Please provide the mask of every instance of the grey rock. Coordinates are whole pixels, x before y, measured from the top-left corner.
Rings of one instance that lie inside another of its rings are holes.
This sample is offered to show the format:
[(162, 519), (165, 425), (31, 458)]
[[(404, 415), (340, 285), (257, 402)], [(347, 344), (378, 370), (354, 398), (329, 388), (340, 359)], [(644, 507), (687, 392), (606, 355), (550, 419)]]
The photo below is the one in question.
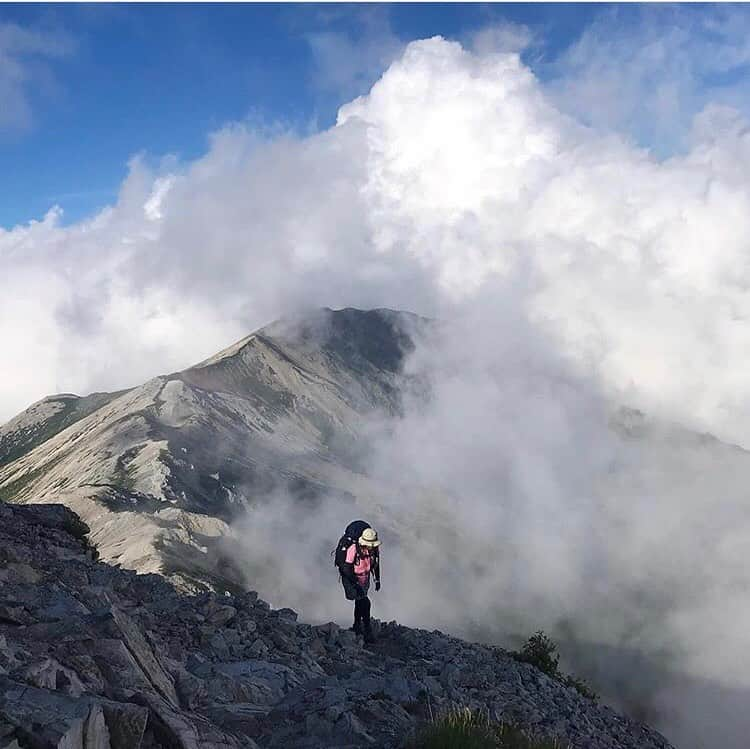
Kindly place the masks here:
[(112, 606), (100, 620), (102, 628), (115, 635), (120, 635), (127, 650), (144, 673), (152, 685), (170, 704), (177, 705), (178, 701), (173, 682), (168, 674), (161, 665), (136, 623), (118, 607)]
[(269, 689), (276, 695), (277, 699), (281, 699), (286, 692), (300, 680), (289, 667), (283, 665), (262, 660), (253, 659), (230, 663), (220, 664), (216, 667), (218, 671), (238, 681), (254, 685), (260, 685)]
[(8, 563), (4, 569), (0, 570), (0, 582), (6, 582), (10, 584), (34, 584), (39, 582), (41, 575), (29, 565), (24, 563)]
[(106, 724), (109, 730), (111, 749), (137, 749), (141, 746), (148, 719), (149, 711), (144, 707), (127, 703), (119, 703), (111, 701), (102, 701), (101, 704)]
[(262, 657), (268, 654), (269, 648), (261, 638), (256, 638), (250, 646), (248, 650), (249, 654), (255, 657)]
[[(25, 733), (32, 727), (35, 739), (42, 746), (60, 747), (64, 749), (109, 749), (113, 747), (102, 704), (93, 700), (78, 700), (46, 690), (38, 689), (0, 677), (0, 715), (2, 719)], [(135, 749), (140, 746), (140, 739), (129, 745)], [(124, 749), (123, 744), (115, 749)]]
[(237, 611), (233, 606), (225, 605), (220, 605), (213, 610), (207, 617), (207, 621), (212, 625), (217, 628), (225, 626), (235, 618)]
[(45, 658), (44, 660), (35, 664), (28, 666), (21, 674), (23, 681), (36, 687), (59, 691), (71, 697), (79, 697), (86, 690), (76, 672), (64, 666), (53, 658)]
[(297, 612), (290, 608), (282, 608), (276, 612), (280, 618), (285, 619), (292, 622), (296, 622), (298, 618)]
[(207, 644), (212, 652), (222, 658), (226, 658), (229, 654), (229, 646), (224, 636), (224, 632), (215, 632), (210, 638)]

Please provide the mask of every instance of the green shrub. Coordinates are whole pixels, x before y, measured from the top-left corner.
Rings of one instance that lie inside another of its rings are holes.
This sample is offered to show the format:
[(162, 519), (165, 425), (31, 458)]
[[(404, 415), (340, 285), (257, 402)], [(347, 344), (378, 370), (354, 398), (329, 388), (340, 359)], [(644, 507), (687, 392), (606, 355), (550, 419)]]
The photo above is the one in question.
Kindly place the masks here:
[(542, 631), (538, 631), (530, 637), (524, 645), (519, 653), (515, 654), (516, 659), (522, 662), (528, 663), (534, 666), (541, 671), (552, 678), (559, 678), (559, 673), (558, 666), (559, 658), (556, 654), (557, 648), (556, 644)]
[(529, 638), (520, 651), (510, 653), (517, 661), (531, 664), (548, 676), (562, 683), (566, 686), (575, 688), (581, 695), (594, 701), (598, 701), (599, 697), (584, 680), (568, 675), (562, 674), (559, 670), (559, 658), (556, 645), (541, 629)]

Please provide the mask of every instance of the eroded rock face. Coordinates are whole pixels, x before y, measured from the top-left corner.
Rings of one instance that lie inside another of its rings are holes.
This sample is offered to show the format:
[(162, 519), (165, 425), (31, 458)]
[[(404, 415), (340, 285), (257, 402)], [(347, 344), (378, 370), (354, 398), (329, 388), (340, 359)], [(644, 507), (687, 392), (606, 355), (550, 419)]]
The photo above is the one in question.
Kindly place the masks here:
[(79, 519), (65, 507), (0, 505), (0, 749), (62, 749), (229, 749), (243, 747), (399, 747), (429, 715), (454, 704), (485, 709), (499, 719), (513, 719), (542, 734), (564, 737), (573, 747), (667, 749), (670, 745), (659, 734), (601, 707), (524, 664), (517, 663), (501, 649), (469, 644), (446, 635), (375, 622), (379, 643), (367, 649), (353, 633), (332, 623), (316, 626), (297, 622), (294, 610), (273, 610), (252, 591), (228, 597), (209, 593), (187, 597), (158, 575), (140, 575), (97, 562)]

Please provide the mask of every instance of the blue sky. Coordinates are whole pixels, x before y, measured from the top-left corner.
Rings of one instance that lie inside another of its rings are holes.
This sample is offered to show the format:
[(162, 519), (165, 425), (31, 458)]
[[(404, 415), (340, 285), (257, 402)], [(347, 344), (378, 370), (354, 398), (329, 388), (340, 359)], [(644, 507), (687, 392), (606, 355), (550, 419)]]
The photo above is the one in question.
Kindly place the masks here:
[[(746, 94), (743, 75), (747, 73), (741, 25), (733, 21), (718, 30), (704, 21), (722, 12), (702, 6), (641, 7), (586, 4), (206, 5), (22, 5), (0, 5), (0, 97), (5, 92), (5, 112), (0, 111), (0, 226), (9, 227), (42, 217), (55, 203), (64, 209), (63, 222), (75, 221), (115, 199), (130, 158), (139, 153), (155, 160), (170, 153), (188, 161), (205, 151), (208, 135), (230, 121), (282, 122), (302, 134), (332, 125), (338, 106), (367, 90), (408, 41), (438, 34), (467, 43), (482, 29), (509, 25), (530, 35), (523, 57), (538, 77), (558, 86), (562, 106), (574, 101), (579, 119), (624, 130), (639, 143), (667, 153), (675, 149), (689, 116), (700, 110), (707, 86), (722, 91), (733, 106)], [(660, 43), (663, 67), (673, 66), (666, 93), (647, 110), (643, 102), (653, 93), (647, 51)], [(720, 59), (729, 48), (729, 63), (703, 69), (696, 65), (700, 57)], [(682, 123), (658, 126), (657, 119), (682, 116)], [(573, 78), (585, 79), (588, 83), (571, 88)], [(599, 99), (602, 88), (610, 92), (610, 101)], [(674, 111), (662, 112), (665, 100)]]
[[(189, 160), (205, 150), (207, 135), (229, 121), (251, 117), (267, 122), (282, 121), (302, 131), (330, 126), (341, 103), (366, 90), (402, 43), (438, 34), (458, 39), (500, 19), (544, 29), (548, 55), (569, 44), (601, 9), (591, 6), (505, 5), (380, 5), (221, 5), (3, 5), (0, 9), (0, 26), (22, 29), (40, 35), (41, 44), (15, 45), (10, 52), (24, 69), (23, 96), (30, 112), (25, 116), (12, 116), (0, 121), (0, 226), (8, 227), (41, 217), (55, 202), (64, 208), (64, 221), (73, 221), (113, 200), (133, 154), (144, 152), (155, 159), (170, 152)], [(369, 49), (369, 60), (341, 62), (349, 50)]]

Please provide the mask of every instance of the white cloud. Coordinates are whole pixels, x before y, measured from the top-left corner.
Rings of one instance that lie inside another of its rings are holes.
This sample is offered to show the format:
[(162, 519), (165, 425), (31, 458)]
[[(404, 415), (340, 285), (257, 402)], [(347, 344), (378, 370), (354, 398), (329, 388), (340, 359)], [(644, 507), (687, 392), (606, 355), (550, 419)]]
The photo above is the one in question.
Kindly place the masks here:
[[(559, 112), (516, 54), (475, 56), (438, 38), (411, 45), (367, 95), (341, 108), (337, 127), (305, 139), (287, 135), (268, 137), (238, 125), (217, 133), (203, 159), (155, 172), (135, 161), (115, 205), (93, 220), (64, 229), (54, 218), (0, 233), (6, 278), (36, 267), (75, 299), (97, 290), (91, 302), (101, 320), (117, 295), (145, 300), (151, 294), (170, 295), (174, 301), (159, 314), (177, 314), (187, 299), (210, 310), (205, 324), (227, 332), (167, 355), (170, 366), (208, 352), (225, 338), (282, 313), (294, 299), (314, 304), (388, 304), (434, 312), (471, 299), (482, 285), (522, 269), (532, 290), (527, 303), (533, 316), (556, 336), (563, 349), (600, 373), (611, 394), (747, 445), (748, 378), (740, 344), (748, 312), (746, 250), (750, 233), (746, 171), (750, 154), (744, 118), (725, 109), (709, 109), (697, 120), (690, 152), (662, 163), (613, 136), (599, 136)], [(40, 393), (25, 387), (2, 399), (5, 417)], [(50, 390), (58, 380), (80, 389), (116, 384), (83, 380), (74, 384), (66, 367), (48, 376)], [(20, 384), (36, 365), (19, 350), (13, 360)], [(55, 305), (48, 301), (38, 313), (56, 317)], [(120, 361), (123, 378), (128, 378), (128, 360)]]
[(144, 206), (145, 217), (152, 221), (157, 221), (163, 217), (161, 209), (161, 205), (172, 186), (174, 182), (173, 177), (159, 177), (154, 182), (153, 189), (149, 197)]
[(324, 14), (328, 22), (324, 30), (309, 31), (305, 34), (313, 59), (312, 81), (315, 86), (323, 91), (332, 93), (345, 100), (368, 88), (403, 50), (405, 45), (391, 29), (386, 9), (373, 6), (365, 9), (361, 7), (354, 11), (350, 9), (334, 11), (333, 15), (345, 18), (349, 21), (347, 30), (338, 30), (329, 27), (332, 19), (329, 11)]
[(507, 21), (503, 21), (482, 27), (469, 35), (467, 46), (479, 55), (486, 55), (494, 53), (521, 53), (535, 42), (535, 35), (528, 26)]
[(744, 7), (730, 4), (710, 9), (663, 5), (621, 7), (601, 14), (550, 68), (553, 78), (549, 88), (559, 106), (584, 121), (604, 131), (615, 129), (662, 153), (672, 153), (687, 133), (692, 118), (711, 101), (740, 109), (750, 115), (747, 104), (750, 91), (747, 74), (750, 61), (750, 15)]
[(54, 79), (49, 70), (48, 61), (63, 58), (71, 54), (75, 46), (71, 37), (64, 33), (25, 28), (14, 24), (0, 23), (0, 114), (0, 130), (7, 129), (17, 130), (29, 127), (33, 121), (32, 101), (42, 84), (49, 85)]

